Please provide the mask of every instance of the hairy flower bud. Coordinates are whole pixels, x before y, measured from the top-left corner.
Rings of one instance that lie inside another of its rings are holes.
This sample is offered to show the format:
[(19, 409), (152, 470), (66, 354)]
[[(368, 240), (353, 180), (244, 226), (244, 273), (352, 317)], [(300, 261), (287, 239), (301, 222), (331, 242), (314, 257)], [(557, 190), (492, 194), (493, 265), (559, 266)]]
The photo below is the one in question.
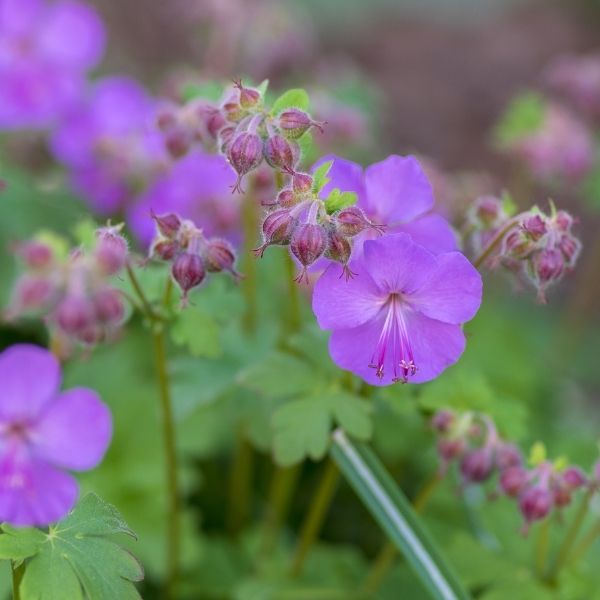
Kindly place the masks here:
[(296, 142), (287, 140), (283, 135), (276, 134), (267, 138), (264, 143), (263, 150), (264, 157), (267, 163), (273, 168), (285, 170), (293, 169), (296, 165), (300, 156), (300, 150)]
[(20, 277), (15, 286), (12, 298), (11, 306), (8, 311), (10, 317), (17, 316), (23, 312), (43, 310), (50, 305), (57, 292), (55, 285), (48, 278), (35, 275), (24, 275)]
[(295, 205), (299, 201), (296, 195), (290, 188), (286, 188), (281, 190), (278, 194), (277, 199), (277, 204), (282, 208), (290, 208)]
[(260, 247), (253, 250), (256, 256), (262, 257), (266, 248), (270, 245), (284, 245), (289, 243), (292, 227), (294, 219), (289, 210), (285, 209), (280, 209), (268, 214), (264, 220), (262, 226), (262, 230), (264, 243)]
[(239, 102), (241, 106), (245, 109), (249, 109), (254, 107), (261, 103), (262, 98), (259, 91), (253, 88), (248, 88), (243, 86), (241, 80), (238, 80), (233, 82), (235, 86), (239, 91)]
[(570, 214), (563, 210), (558, 210), (554, 218), (554, 221), (559, 231), (564, 232), (569, 232), (574, 222), (573, 218)]
[(96, 233), (97, 241), (94, 251), (94, 256), (101, 271), (106, 275), (115, 275), (124, 267), (127, 259), (128, 251), (128, 244), (124, 237), (119, 234), (119, 227), (106, 227), (98, 229)]
[(493, 466), (492, 454), (489, 448), (483, 447), (472, 450), (463, 457), (460, 466), (460, 470), (464, 479), (469, 482), (480, 482), (485, 480), (491, 473)]
[(214, 139), (218, 139), (220, 132), (226, 125), (226, 120), (219, 110), (215, 109), (211, 109), (213, 110), (204, 111), (204, 118), (205, 128), (209, 135)]
[(535, 214), (524, 219), (521, 224), (522, 229), (525, 231), (532, 240), (537, 241), (543, 237), (547, 233), (548, 229), (545, 221), (541, 215)]
[(519, 466), (512, 466), (502, 470), (500, 474), (500, 487), (507, 496), (513, 497), (517, 497), (521, 492), (528, 481), (528, 475), (526, 470)]
[(276, 122), (277, 126), (285, 137), (289, 139), (298, 139), (313, 126), (317, 127), (323, 133), (322, 124), (313, 121), (307, 113), (301, 110), (294, 108), (289, 108), (280, 113)]
[(233, 246), (226, 240), (218, 238), (212, 238), (207, 244), (204, 253), (204, 257), (207, 271), (212, 272), (229, 271), (237, 280), (242, 276), (237, 272), (234, 267), (236, 256)]
[(564, 260), (559, 251), (552, 248), (548, 248), (540, 251), (534, 258), (533, 264), (535, 276), (540, 282), (545, 283), (558, 279), (563, 274), (564, 268)]
[(151, 212), (151, 216), (155, 223), (160, 234), (171, 240), (175, 238), (181, 227), (182, 222), (178, 215), (171, 213), (161, 215), (157, 215), (153, 212)]
[(343, 235), (351, 237), (363, 231), (368, 228), (373, 228), (381, 232), (383, 227), (373, 224), (359, 207), (355, 206), (351, 206), (342, 209), (334, 216), (337, 230)]
[(571, 466), (566, 469), (561, 475), (561, 480), (568, 488), (572, 489), (576, 489), (583, 486), (587, 483), (587, 479), (583, 472), (577, 467)]
[(466, 448), (466, 441), (461, 437), (454, 438), (440, 439), (437, 444), (437, 450), (440, 457), (444, 462), (449, 462), (463, 454)]
[(243, 193), (241, 186), (241, 181), (244, 175), (259, 166), (263, 158), (262, 149), (262, 142), (260, 138), (256, 133), (248, 132), (243, 132), (236, 135), (229, 145), (227, 155), (230, 163), (238, 174), (238, 178), (236, 183), (233, 187), (233, 191)]
[(468, 217), (472, 225), (480, 229), (491, 229), (498, 226), (499, 222), (504, 218), (504, 212), (501, 200), (494, 196), (479, 196), (473, 203), (469, 209), (468, 213)]
[(93, 299), (97, 317), (100, 322), (106, 325), (113, 326), (118, 324), (122, 321), (125, 311), (121, 294), (117, 289), (107, 287), (100, 290), (95, 293)]
[(521, 465), (523, 461), (521, 453), (519, 449), (515, 445), (507, 443), (503, 443), (496, 448), (496, 452), (495, 459), (497, 467), (501, 470), (507, 469), (507, 468)]
[(306, 268), (315, 262), (324, 253), (327, 246), (327, 233), (322, 225), (307, 223), (298, 226), (293, 233), (290, 242), (290, 249), (292, 253), (304, 268), (296, 279), (300, 283), (305, 275), (308, 282), (308, 278)]
[(325, 257), (342, 264), (343, 266), (342, 276), (345, 276), (347, 281), (355, 275), (350, 269), (348, 265), (351, 256), (352, 246), (349, 240), (338, 232), (334, 230), (330, 230), (328, 233), (328, 243), (325, 253)]
[(180, 125), (175, 125), (167, 130), (164, 134), (164, 144), (170, 156), (175, 159), (185, 156), (190, 150), (192, 143), (192, 136), (189, 130)]
[(67, 294), (61, 301), (56, 308), (55, 313), (55, 320), (61, 330), (67, 334), (76, 337), (80, 336), (95, 325), (96, 319), (96, 310), (92, 301), (86, 296), (75, 294)]
[(520, 496), (519, 501), (519, 506), (525, 520), (528, 523), (536, 520), (540, 520), (547, 516), (552, 506), (553, 501), (551, 493), (543, 487), (539, 486), (533, 486), (523, 491)]
[(48, 244), (35, 240), (31, 240), (26, 242), (18, 244), (16, 247), (16, 253), (23, 261), (28, 268), (33, 269), (44, 269), (52, 264), (54, 257), (54, 253), (52, 249)]
[(236, 130), (234, 126), (227, 126), (220, 129), (217, 138), (218, 146), (221, 153), (227, 155)]
[(155, 256), (162, 260), (167, 261), (172, 260), (179, 251), (180, 247), (178, 243), (173, 241), (165, 240), (159, 240), (153, 244), (150, 254), (151, 256)]
[(194, 254), (187, 252), (181, 252), (175, 259), (171, 268), (171, 275), (182, 291), (184, 301), (186, 300), (190, 290), (201, 284), (205, 277), (206, 271), (202, 259), (198, 254)]
[(455, 421), (455, 416), (453, 412), (449, 410), (439, 410), (433, 417), (431, 420), (431, 425), (433, 429), (441, 433), (445, 433), (449, 431), (452, 425)]
[(559, 239), (558, 246), (566, 260), (568, 266), (570, 267), (574, 266), (581, 249), (581, 243), (571, 235), (567, 234), (563, 234)]

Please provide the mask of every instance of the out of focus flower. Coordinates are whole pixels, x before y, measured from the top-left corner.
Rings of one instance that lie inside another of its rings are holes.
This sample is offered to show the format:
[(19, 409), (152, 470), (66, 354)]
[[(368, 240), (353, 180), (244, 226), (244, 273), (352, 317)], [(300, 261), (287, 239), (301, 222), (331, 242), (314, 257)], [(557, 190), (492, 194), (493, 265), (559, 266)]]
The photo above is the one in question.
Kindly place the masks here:
[(122, 77), (110, 77), (102, 80), (95, 84), (86, 98), (68, 114), (51, 138), (51, 149), (55, 157), (69, 169), (73, 185), (99, 214), (108, 215), (122, 211), (145, 185), (163, 170), (167, 161), (160, 133), (155, 128), (155, 102), (136, 81)]
[(75, 388), (60, 392), (61, 375), (59, 361), (48, 351), (36, 346), (21, 344), (9, 348), (0, 354), (0, 520), (16, 526), (46, 526), (64, 517), (76, 502), (78, 491), (77, 481), (65, 470), (82, 471), (93, 469), (102, 459), (112, 436), (112, 419), (109, 411), (93, 389)]
[(160, 177), (142, 194), (128, 213), (128, 223), (142, 244), (148, 247), (153, 240), (155, 229), (150, 214), (175, 213), (193, 222), (209, 236), (222, 236), (236, 244), (240, 241), (239, 225), (241, 197), (237, 194), (231, 195), (231, 186), (235, 184), (236, 176), (223, 157), (216, 155), (209, 155), (197, 150), (175, 163), (170, 171)]
[(313, 298), (313, 309), (321, 328), (333, 330), (329, 346), (331, 356), (338, 367), (351, 371), (372, 385), (388, 385), (397, 381), (418, 383), (432, 380), (459, 358), (465, 348), (465, 338), (460, 325), (475, 316), (481, 302), (482, 286), (480, 275), (461, 253), (455, 252), (434, 254), (412, 241), (410, 235), (399, 233), (364, 242), (364, 255), (349, 265), (356, 276), (348, 281), (341, 280), (342, 268), (332, 264), (316, 283)]
[(576, 110), (593, 119), (600, 117), (600, 52), (588, 55), (562, 55), (550, 63), (543, 74), (544, 81), (563, 98), (572, 104)]
[[(363, 170), (361, 165), (333, 156), (333, 163), (328, 175), (330, 182), (322, 189), (325, 196), (335, 188), (354, 191), (358, 196), (357, 207), (361, 208), (369, 220), (377, 224), (385, 225), (386, 231), (391, 233), (402, 232), (410, 234), (414, 241), (435, 253), (451, 251), (456, 249), (456, 238), (449, 224), (439, 215), (432, 212), (435, 201), (431, 185), (417, 160), (411, 156), (404, 157), (393, 155), (383, 161), (372, 165)], [(372, 228), (367, 228), (357, 236), (353, 251), (355, 257), (360, 255), (363, 241), (377, 237), (377, 231)], [(316, 166), (332, 159), (327, 157), (320, 160)]]
[(85, 4), (71, 0), (48, 2), (44, 0), (3, 0), (0, 4), (0, 118), (0, 128), (29, 128), (46, 127), (54, 123), (79, 101), (84, 92), (88, 70), (97, 65), (103, 53), (105, 38), (103, 25), (95, 10)]

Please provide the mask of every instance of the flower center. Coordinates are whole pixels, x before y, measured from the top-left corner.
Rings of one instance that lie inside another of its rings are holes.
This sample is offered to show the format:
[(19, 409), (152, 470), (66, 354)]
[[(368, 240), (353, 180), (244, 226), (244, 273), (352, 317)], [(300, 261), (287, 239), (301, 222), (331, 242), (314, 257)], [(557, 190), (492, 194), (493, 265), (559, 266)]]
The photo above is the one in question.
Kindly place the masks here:
[(17, 422), (4, 423), (0, 423), (0, 436), (5, 439), (10, 439), (22, 441), (27, 441), (30, 433), (28, 424), (23, 422), (15, 421)]
[(407, 383), (409, 376), (414, 376), (417, 371), (404, 317), (402, 309), (402, 303), (401, 294), (393, 293), (389, 297), (383, 308), (387, 312), (381, 332), (369, 366), (376, 369), (377, 378), (383, 378), (385, 360), (388, 353), (392, 353), (393, 373), (393, 382)]

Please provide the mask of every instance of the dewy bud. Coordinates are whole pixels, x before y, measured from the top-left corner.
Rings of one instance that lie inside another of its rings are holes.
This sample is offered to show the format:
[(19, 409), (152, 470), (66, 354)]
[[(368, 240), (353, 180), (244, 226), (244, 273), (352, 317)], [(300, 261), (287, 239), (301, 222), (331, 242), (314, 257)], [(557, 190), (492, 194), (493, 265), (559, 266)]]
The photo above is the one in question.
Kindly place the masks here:
[(170, 240), (174, 239), (180, 230), (182, 222), (178, 215), (171, 213), (161, 215), (157, 215), (153, 212), (151, 212), (151, 218), (155, 221), (158, 231), (164, 236)]
[(296, 280), (300, 283), (305, 275), (308, 281), (306, 268), (315, 262), (324, 253), (327, 246), (327, 234), (322, 225), (307, 223), (298, 226), (293, 232), (290, 243), (290, 250), (304, 268)]
[(241, 180), (243, 176), (260, 165), (263, 158), (262, 149), (262, 142), (260, 138), (256, 133), (248, 132), (242, 132), (234, 137), (229, 147), (227, 155), (230, 162), (233, 167), (238, 174), (238, 178), (236, 183), (233, 187), (233, 191), (243, 193), (241, 186)]
[(284, 136), (289, 139), (298, 139), (313, 126), (317, 127), (323, 133), (323, 128), (321, 124), (313, 121), (307, 113), (301, 110), (294, 108), (290, 108), (281, 112), (276, 123)]
[(183, 292), (183, 299), (185, 300), (190, 290), (201, 284), (205, 277), (206, 273), (202, 259), (199, 255), (187, 252), (183, 252), (177, 256), (172, 265), (171, 271), (173, 278)]
[(283, 135), (276, 134), (267, 138), (264, 143), (263, 152), (266, 162), (273, 168), (285, 170), (293, 169), (296, 165), (300, 156), (300, 150), (296, 142), (287, 140)]
[(50, 246), (42, 242), (35, 240), (31, 240), (17, 245), (16, 250), (17, 255), (22, 259), (27, 267), (33, 269), (43, 269), (51, 265), (54, 258), (54, 252)]
[(96, 312), (95, 307), (91, 300), (85, 296), (72, 294), (64, 297), (57, 307), (55, 313), (55, 319), (61, 330), (70, 335), (78, 337), (95, 325), (96, 319)]
[(292, 226), (294, 219), (288, 209), (281, 209), (273, 212), (267, 215), (263, 222), (262, 227), (263, 238), (264, 242), (260, 247), (253, 250), (256, 255), (262, 257), (266, 248), (270, 245), (284, 245), (289, 243)]
[(500, 474), (500, 486), (502, 490), (507, 496), (516, 497), (521, 493), (528, 480), (528, 475), (526, 470), (519, 466), (513, 466), (503, 470)]
[(122, 297), (118, 290), (113, 288), (104, 288), (95, 293), (93, 300), (96, 311), (97, 318), (104, 324), (113, 326), (118, 324), (122, 321), (125, 312)]
[(237, 279), (242, 276), (235, 270), (234, 265), (236, 257), (233, 247), (229, 242), (223, 239), (213, 238), (207, 242), (204, 254), (207, 272), (213, 272), (228, 271)]
[(373, 224), (359, 207), (355, 206), (351, 206), (340, 210), (335, 216), (335, 222), (337, 230), (343, 235), (351, 237), (363, 231), (368, 228), (373, 228), (381, 232), (383, 227)]
[(472, 450), (463, 457), (460, 466), (460, 471), (466, 481), (473, 482), (480, 482), (485, 480), (490, 474), (493, 467), (492, 453), (489, 448), (483, 447)]
[(94, 252), (94, 256), (99, 267), (105, 275), (113, 275), (119, 272), (125, 265), (127, 259), (128, 249), (127, 242), (124, 237), (120, 235), (118, 227), (107, 227), (98, 229), (96, 233), (97, 243)]
[(548, 490), (540, 486), (534, 486), (527, 489), (520, 495), (519, 506), (522, 514), (527, 522), (543, 519), (549, 512), (552, 506), (552, 495)]

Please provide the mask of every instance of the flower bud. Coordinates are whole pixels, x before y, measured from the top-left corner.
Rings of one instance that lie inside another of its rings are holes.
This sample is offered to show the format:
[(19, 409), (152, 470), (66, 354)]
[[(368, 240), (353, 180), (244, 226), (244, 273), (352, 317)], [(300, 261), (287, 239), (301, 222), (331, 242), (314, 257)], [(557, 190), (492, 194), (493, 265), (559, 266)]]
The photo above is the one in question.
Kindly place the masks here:
[(282, 208), (290, 208), (297, 204), (298, 199), (295, 193), (289, 188), (286, 188), (281, 190), (278, 194), (277, 199), (277, 204)]
[(566, 260), (569, 267), (574, 266), (581, 249), (581, 243), (571, 235), (567, 234), (563, 234), (558, 242), (558, 246)]
[(242, 276), (235, 270), (234, 265), (236, 258), (235, 252), (232, 245), (227, 240), (216, 238), (212, 238), (207, 244), (204, 252), (204, 256), (207, 272), (213, 272), (228, 271), (237, 279)]
[(117, 289), (107, 287), (96, 292), (93, 299), (97, 317), (100, 322), (107, 325), (117, 325), (122, 321), (125, 312), (121, 294)]
[(501, 199), (494, 196), (481, 196), (475, 200), (469, 210), (469, 217), (473, 224), (479, 228), (487, 229), (491, 229), (498, 226), (499, 222), (504, 215)]
[(354, 274), (350, 269), (347, 264), (351, 258), (352, 246), (349, 240), (338, 232), (330, 230), (328, 233), (328, 243), (325, 253), (325, 257), (342, 264), (343, 266), (342, 276), (345, 276), (346, 282), (354, 276)]
[(168, 129), (164, 135), (164, 144), (170, 156), (175, 159), (185, 156), (190, 150), (192, 143), (192, 137), (188, 129), (178, 125)]
[(373, 224), (359, 207), (355, 206), (351, 206), (346, 208), (341, 209), (334, 217), (337, 230), (343, 235), (350, 237), (354, 236), (368, 228), (373, 228), (381, 232), (383, 227)]
[(528, 257), (532, 253), (535, 248), (535, 245), (526, 233), (521, 229), (514, 229), (506, 235), (504, 242), (504, 249), (503, 253), (508, 255), (509, 257), (521, 260)]
[(220, 129), (217, 138), (218, 145), (221, 153), (227, 155), (229, 148), (234, 136), (236, 128), (232, 126), (227, 126)]
[(262, 226), (262, 230), (264, 243), (260, 247), (253, 250), (256, 255), (262, 257), (266, 248), (270, 245), (284, 245), (289, 243), (290, 239), (291, 231), (294, 220), (288, 209), (281, 209), (268, 214), (264, 220)]
[(276, 124), (284, 136), (289, 139), (298, 139), (313, 126), (317, 127), (323, 133), (323, 128), (321, 124), (313, 121), (307, 113), (301, 110), (294, 108), (290, 108), (281, 112), (278, 117)]
[(315, 262), (324, 253), (327, 246), (327, 234), (322, 225), (307, 223), (298, 226), (293, 233), (290, 242), (290, 250), (304, 268), (296, 280), (300, 283), (305, 275), (308, 280), (306, 268)]
[(263, 152), (266, 162), (272, 167), (276, 169), (288, 170), (294, 168), (298, 161), (300, 156), (300, 150), (296, 142), (287, 140), (286, 138), (278, 134), (276, 134), (267, 138), (264, 143)]
[(547, 516), (551, 509), (553, 501), (551, 493), (546, 489), (540, 486), (533, 486), (522, 492), (519, 499), (519, 507), (523, 516), (528, 523), (536, 520), (540, 520)]
[(521, 492), (528, 481), (528, 474), (526, 470), (520, 466), (512, 466), (502, 470), (500, 474), (500, 487), (507, 496), (513, 497), (517, 497)]
[(156, 117), (156, 124), (159, 130), (166, 132), (171, 128), (176, 126), (178, 122), (176, 107), (170, 106), (162, 106), (158, 111)]
[(449, 431), (452, 425), (455, 421), (455, 416), (453, 412), (449, 410), (439, 410), (433, 417), (431, 420), (431, 426), (437, 431), (441, 433), (445, 433)]
[(561, 254), (558, 250), (551, 248), (541, 250), (534, 258), (533, 264), (536, 277), (540, 282), (545, 283), (558, 279), (563, 274), (564, 266), (564, 260)]
[(15, 286), (13, 297), (9, 311), (10, 314), (15, 313), (17, 315), (24, 311), (36, 311), (41, 310), (49, 306), (56, 294), (56, 289), (54, 284), (49, 279), (35, 275), (25, 275), (20, 277)]
[(259, 166), (263, 158), (262, 151), (262, 142), (260, 138), (256, 133), (245, 132), (236, 135), (231, 142), (227, 153), (230, 163), (238, 174), (238, 179), (236, 183), (233, 187), (233, 191), (243, 193), (241, 186), (241, 179), (245, 174)]
[(581, 487), (587, 483), (587, 479), (583, 472), (577, 467), (571, 466), (566, 469), (561, 475), (562, 482), (569, 488), (573, 490)]
[(252, 88), (248, 88), (243, 86), (241, 80), (235, 81), (234, 82), (235, 87), (239, 90), (239, 102), (241, 106), (245, 109), (249, 109), (254, 107), (258, 105), (262, 100), (260, 92), (257, 90)]
[(563, 210), (558, 210), (554, 218), (555, 223), (559, 231), (566, 233), (569, 232), (573, 224), (574, 220), (570, 214)]
[(297, 194), (304, 194), (312, 191), (313, 177), (307, 173), (295, 172), (288, 170), (292, 175), (292, 187), (293, 191)]
[(496, 454), (495, 458), (497, 467), (501, 470), (521, 465), (523, 461), (520, 450), (514, 444), (503, 443), (496, 448)]
[(161, 215), (157, 215), (153, 212), (151, 212), (151, 216), (155, 223), (159, 232), (164, 236), (170, 240), (174, 239), (180, 230), (182, 222), (178, 215), (171, 213)]
[(181, 252), (175, 259), (172, 265), (171, 270), (173, 278), (183, 292), (183, 299), (185, 300), (190, 290), (201, 284), (205, 277), (206, 273), (202, 259), (199, 255), (186, 252)]
[(219, 136), (220, 132), (226, 125), (226, 121), (224, 117), (218, 109), (212, 109), (207, 112), (204, 119), (205, 125), (206, 130), (211, 137), (216, 140)]
[(546, 234), (548, 230), (545, 221), (540, 214), (536, 214), (527, 217), (522, 221), (521, 226), (522, 228), (528, 235), (532, 240), (537, 241)]
[(228, 121), (236, 123), (240, 121), (246, 114), (246, 112), (236, 99), (232, 97), (222, 105), (222, 113)]
[(160, 240), (153, 244), (151, 250), (150, 255), (155, 256), (162, 260), (167, 261), (172, 260), (179, 251), (180, 247), (178, 243), (173, 241), (165, 240)]
[(460, 465), (460, 471), (466, 481), (471, 482), (482, 482), (489, 476), (492, 470), (493, 466), (492, 454), (489, 448), (483, 447), (468, 452), (463, 458)]
[(93, 303), (87, 296), (72, 294), (67, 294), (58, 305), (55, 311), (54, 317), (60, 329), (67, 334), (76, 337), (93, 327), (96, 321), (96, 311)]
[(119, 272), (125, 265), (128, 253), (128, 247), (127, 242), (124, 237), (119, 234), (119, 227), (107, 227), (98, 229), (96, 233), (97, 243), (94, 252), (94, 256), (98, 265), (103, 273), (110, 276)]
[(442, 439), (437, 442), (437, 449), (438, 453), (444, 462), (448, 462), (460, 456), (466, 450), (466, 441), (461, 437), (454, 438)]
[(48, 244), (35, 240), (31, 240), (18, 244), (16, 247), (16, 253), (23, 261), (26, 267), (33, 269), (43, 269), (50, 266), (54, 259), (54, 253), (52, 249)]

